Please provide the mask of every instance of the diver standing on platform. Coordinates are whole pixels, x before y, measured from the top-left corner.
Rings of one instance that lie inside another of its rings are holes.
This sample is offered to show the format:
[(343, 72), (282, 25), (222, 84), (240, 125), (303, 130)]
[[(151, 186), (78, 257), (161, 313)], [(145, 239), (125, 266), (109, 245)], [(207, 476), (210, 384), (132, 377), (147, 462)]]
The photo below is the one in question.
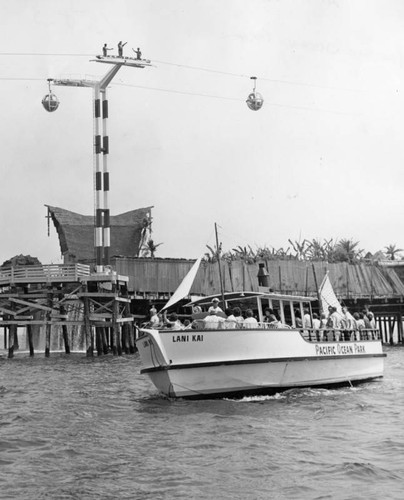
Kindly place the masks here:
[(102, 49), (103, 55), (104, 57), (108, 55), (108, 51), (110, 50), (114, 50), (112, 48), (108, 48), (107, 45), (107, 43), (105, 43)]
[(122, 42), (121, 40), (118, 44), (118, 57), (123, 57), (123, 48), (127, 43), (128, 42), (122, 43)]
[(137, 60), (140, 60), (142, 55), (142, 51), (141, 53), (140, 48), (136, 48), (138, 49), (136, 50), (132, 48), (133, 51), (135, 52)]

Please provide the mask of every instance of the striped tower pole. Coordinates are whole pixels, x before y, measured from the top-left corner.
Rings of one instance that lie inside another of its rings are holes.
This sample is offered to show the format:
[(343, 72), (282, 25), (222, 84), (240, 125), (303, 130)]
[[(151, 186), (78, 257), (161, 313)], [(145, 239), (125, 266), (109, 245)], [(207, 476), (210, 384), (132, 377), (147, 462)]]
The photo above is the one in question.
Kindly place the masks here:
[(109, 139), (107, 126), (108, 116), (108, 105), (107, 92), (106, 88), (102, 90), (102, 121), (103, 143), (102, 151), (103, 153), (103, 207), (104, 218), (103, 237), (104, 251), (103, 262), (104, 266), (108, 266), (110, 263), (110, 219), (109, 196), (109, 175), (108, 166), (109, 144)]
[[(107, 63), (113, 65), (112, 69), (99, 81), (80, 79), (51, 79), (54, 85), (78, 87), (93, 87), (94, 95), (94, 203), (95, 218), (94, 241), (96, 265), (96, 273), (104, 273), (104, 265), (109, 265), (110, 261), (110, 220), (109, 197), (109, 173), (108, 168), (109, 140), (107, 133), (108, 105), (106, 90), (108, 86), (121, 67), (124, 65), (128, 67), (143, 68), (152, 64), (149, 60), (139, 60), (131, 58), (123, 58), (118, 61), (99, 56), (93, 61)], [(102, 169), (100, 156), (103, 152)], [(103, 139), (101, 139), (101, 126), (102, 130)], [(102, 113), (102, 126), (101, 123), (101, 111)], [(103, 100), (101, 104), (101, 92)]]
[(102, 196), (103, 184), (101, 168), (100, 155), (102, 151), (101, 144), (100, 126), (101, 116), (100, 87), (97, 84), (94, 88), (94, 141), (95, 175), (94, 197), (95, 205), (95, 230), (94, 234), (96, 265), (96, 273), (103, 273), (103, 215)]

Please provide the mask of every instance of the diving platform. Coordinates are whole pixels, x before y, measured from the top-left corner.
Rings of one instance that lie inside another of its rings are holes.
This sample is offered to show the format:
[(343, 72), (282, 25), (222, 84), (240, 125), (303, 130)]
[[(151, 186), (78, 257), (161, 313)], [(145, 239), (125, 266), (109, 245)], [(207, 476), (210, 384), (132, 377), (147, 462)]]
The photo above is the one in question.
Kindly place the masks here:
[(97, 55), (95, 59), (90, 60), (90, 62), (96, 62), (117, 65), (134, 67), (138, 68), (151, 67), (152, 65), (150, 60), (146, 59), (142, 59), (131, 57), (109, 56)]

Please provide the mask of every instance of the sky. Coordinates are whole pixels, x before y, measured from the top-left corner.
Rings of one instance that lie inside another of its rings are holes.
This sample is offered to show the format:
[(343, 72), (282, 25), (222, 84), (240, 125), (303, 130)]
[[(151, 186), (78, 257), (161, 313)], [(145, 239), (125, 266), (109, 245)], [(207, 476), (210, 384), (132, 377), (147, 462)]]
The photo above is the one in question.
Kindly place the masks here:
[[(48, 238), (45, 204), (87, 215), (94, 213), (92, 89), (54, 86), (52, 90), (61, 102), (55, 113), (45, 112), (40, 101), (48, 92), (47, 78), (102, 78), (111, 67), (91, 61), (105, 42), (116, 51), (117, 41), (127, 42), (124, 55), (133, 55), (132, 48), (140, 47), (144, 57), (153, 61), (151, 69), (121, 68), (109, 87), (110, 205), (112, 215), (153, 205), (153, 239), (158, 246), (157, 257), (196, 258), (215, 242), (215, 222), (225, 251), (238, 246), (288, 248), (288, 240), (351, 238), (372, 253), (392, 244), (404, 249), (404, 85), (404, 2), (398, 0), (91, 0), (0, 0), (0, 85), (2, 156), (1, 160), (0, 263), (17, 254), (36, 256), (43, 264), (62, 262), (58, 238), (53, 224)], [(257, 76), (257, 89), (265, 100), (260, 111), (250, 111), (245, 102), (254, 85), (251, 76)]]

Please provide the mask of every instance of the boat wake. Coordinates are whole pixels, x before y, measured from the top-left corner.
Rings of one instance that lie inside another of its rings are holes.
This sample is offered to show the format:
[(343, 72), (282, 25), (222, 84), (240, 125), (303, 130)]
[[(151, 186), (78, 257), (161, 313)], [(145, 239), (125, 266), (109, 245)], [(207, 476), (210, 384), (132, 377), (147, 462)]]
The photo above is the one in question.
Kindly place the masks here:
[(323, 388), (313, 388), (291, 389), (270, 395), (247, 396), (238, 399), (228, 398), (222, 398), (226, 401), (229, 401), (243, 403), (260, 403), (268, 401), (281, 400), (293, 400), (310, 397), (328, 397), (345, 392), (351, 393), (362, 390), (357, 386), (350, 386), (348, 387), (331, 389)]

